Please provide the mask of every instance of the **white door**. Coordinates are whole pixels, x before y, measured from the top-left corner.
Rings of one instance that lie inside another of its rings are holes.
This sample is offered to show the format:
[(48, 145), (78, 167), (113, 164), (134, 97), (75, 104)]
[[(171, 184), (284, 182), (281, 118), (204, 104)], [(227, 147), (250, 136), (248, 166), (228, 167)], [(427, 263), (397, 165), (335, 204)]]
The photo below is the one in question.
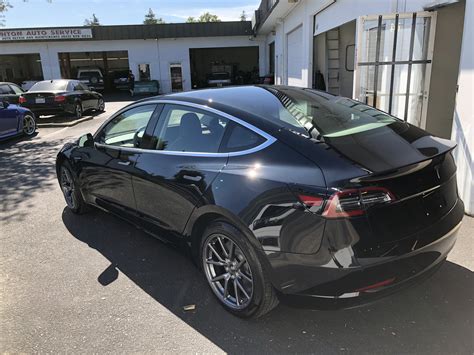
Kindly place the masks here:
[(396, 14), (360, 17), (358, 23), (357, 54), (357, 66), (355, 75), (354, 94), (356, 99), (418, 126), (423, 128), (426, 120), (426, 110), (435, 31), (436, 13), (428, 12)]
[(303, 79), (303, 35), (302, 26), (295, 29), (287, 34), (287, 77), (287, 84), (293, 86), (304, 86)]

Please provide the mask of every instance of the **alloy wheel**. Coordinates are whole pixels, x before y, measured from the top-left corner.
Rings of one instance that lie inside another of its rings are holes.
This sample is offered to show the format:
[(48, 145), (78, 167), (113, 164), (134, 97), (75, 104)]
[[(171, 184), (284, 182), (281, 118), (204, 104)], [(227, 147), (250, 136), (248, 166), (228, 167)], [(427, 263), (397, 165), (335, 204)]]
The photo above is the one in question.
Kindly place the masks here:
[(220, 300), (222, 302), (229, 307), (235, 309), (242, 309), (248, 306), (253, 296), (254, 284), (253, 278), (249, 263), (242, 251), (234, 241), (222, 234), (214, 234), (206, 239), (203, 251), (203, 265), (207, 280), (213, 291)]
[(36, 127), (35, 121), (33, 117), (29, 115), (25, 115), (23, 121), (23, 130), (24, 134), (28, 135), (28, 136), (32, 135), (35, 131)]
[(60, 182), (61, 188), (67, 204), (70, 209), (74, 209), (76, 206), (75, 191), (74, 182), (70, 172), (67, 168), (63, 167), (61, 169)]

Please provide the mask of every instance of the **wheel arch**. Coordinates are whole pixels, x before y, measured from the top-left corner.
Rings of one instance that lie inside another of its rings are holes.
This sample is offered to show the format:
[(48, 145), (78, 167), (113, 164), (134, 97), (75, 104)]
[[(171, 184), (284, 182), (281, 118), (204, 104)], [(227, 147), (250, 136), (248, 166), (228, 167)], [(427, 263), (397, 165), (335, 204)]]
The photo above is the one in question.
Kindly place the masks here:
[(205, 230), (212, 222), (221, 221), (228, 223), (240, 231), (248, 240), (257, 251), (263, 251), (262, 247), (258, 240), (248, 227), (241, 221), (239, 217), (235, 215), (231, 212), (223, 208), (213, 205), (215, 206), (205, 206), (195, 209), (188, 221), (185, 228), (184, 235), (190, 248), (192, 258), (200, 268), (199, 258), (201, 241)]

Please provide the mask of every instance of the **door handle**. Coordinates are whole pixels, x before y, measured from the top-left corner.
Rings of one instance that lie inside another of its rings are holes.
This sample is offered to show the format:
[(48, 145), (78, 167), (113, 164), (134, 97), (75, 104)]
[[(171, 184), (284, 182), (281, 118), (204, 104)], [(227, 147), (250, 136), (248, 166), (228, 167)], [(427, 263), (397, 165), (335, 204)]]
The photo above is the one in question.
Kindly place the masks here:
[(118, 164), (121, 165), (126, 166), (130, 165), (131, 162), (129, 161), (118, 161)]
[(183, 178), (189, 180), (196, 182), (199, 182), (202, 178), (202, 176), (197, 176), (183, 175)]

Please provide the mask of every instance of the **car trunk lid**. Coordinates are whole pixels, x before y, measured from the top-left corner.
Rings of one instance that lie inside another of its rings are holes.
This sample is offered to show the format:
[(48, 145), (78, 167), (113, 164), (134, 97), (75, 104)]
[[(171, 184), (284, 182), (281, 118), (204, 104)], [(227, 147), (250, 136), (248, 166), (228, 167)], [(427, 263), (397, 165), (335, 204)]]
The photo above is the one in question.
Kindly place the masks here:
[(37, 91), (35, 92), (27, 92), (22, 95), (25, 100), (22, 104), (23, 106), (31, 108), (36, 108), (49, 107), (58, 103), (54, 99), (64, 93), (63, 91)]

